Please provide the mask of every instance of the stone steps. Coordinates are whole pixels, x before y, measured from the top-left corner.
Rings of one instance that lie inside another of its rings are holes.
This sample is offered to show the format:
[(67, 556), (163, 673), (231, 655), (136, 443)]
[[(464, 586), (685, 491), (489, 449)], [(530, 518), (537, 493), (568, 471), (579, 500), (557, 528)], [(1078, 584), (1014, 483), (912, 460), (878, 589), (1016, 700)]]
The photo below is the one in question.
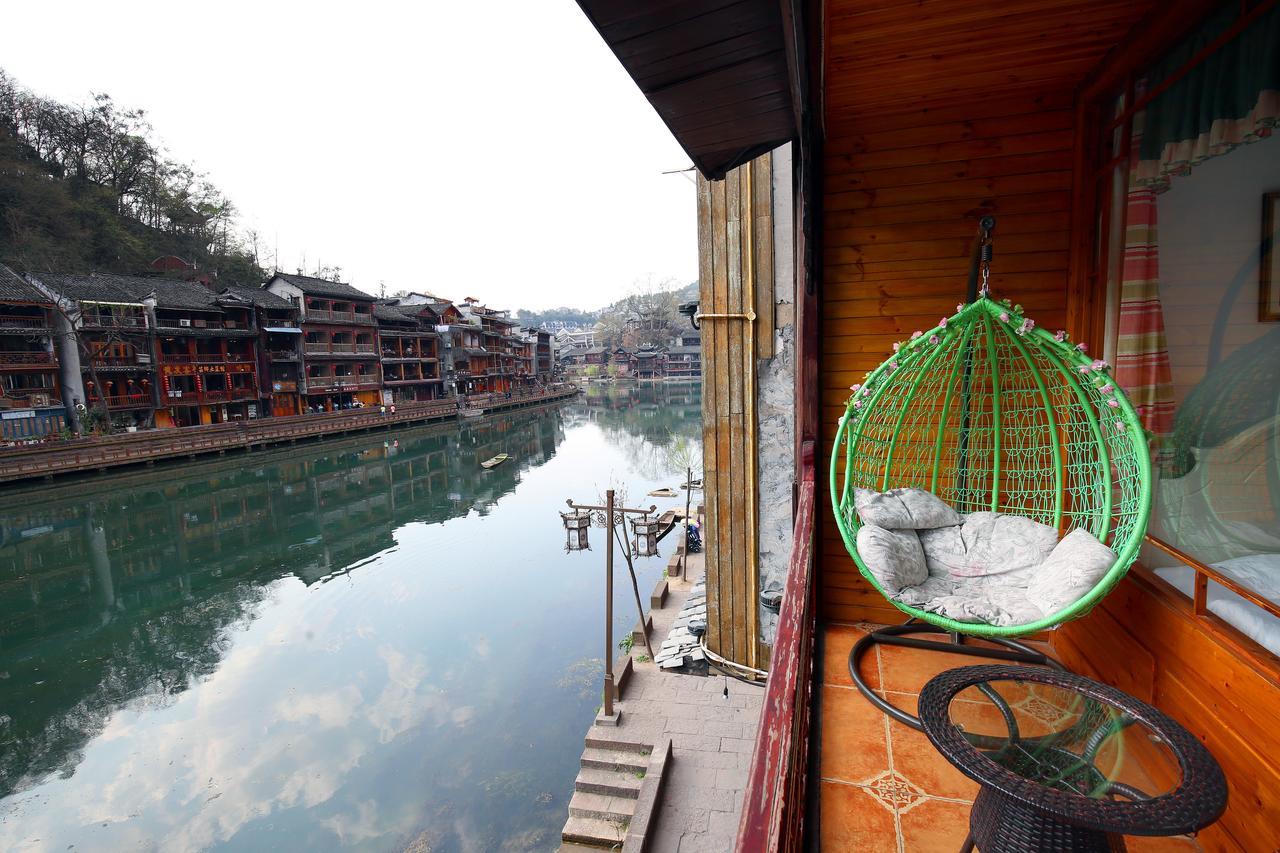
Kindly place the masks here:
[(617, 797), (578, 790), (573, 793), (569, 806), (570, 817), (582, 817), (610, 821), (626, 826), (635, 812), (636, 802), (635, 797)]
[(610, 797), (636, 799), (643, 779), (643, 772), (610, 770), (588, 767), (582, 767), (575, 781), (575, 791), (604, 795)]
[[(600, 729), (593, 727), (587, 738), (568, 811), (568, 819), (562, 831), (562, 842), (597, 849), (615, 849), (622, 846), (631, 828), (643, 787), (652, 759), (653, 744), (633, 736), (599, 735)], [(646, 831), (652, 812), (651, 806), (646, 808), (640, 831)]]
[(592, 848), (601, 848), (608, 849), (621, 846), (626, 837), (626, 826), (611, 821), (584, 817), (570, 816), (562, 831), (562, 842), (583, 845)]
[(625, 750), (587, 747), (581, 758), (581, 766), (623, 772), (640, 773), (646, 771), (649, 761), (648, 756)]
[[(653, 749), (652, 742), (632, 738), (625, 735), (612, 735), (607, 732), (613, 731), (602, 727), (592, 727), (585, 739), (585, 745), (590, 748), (622, 751), (647, 756)], [(659, 729), (655, 734), (661, 734)]]

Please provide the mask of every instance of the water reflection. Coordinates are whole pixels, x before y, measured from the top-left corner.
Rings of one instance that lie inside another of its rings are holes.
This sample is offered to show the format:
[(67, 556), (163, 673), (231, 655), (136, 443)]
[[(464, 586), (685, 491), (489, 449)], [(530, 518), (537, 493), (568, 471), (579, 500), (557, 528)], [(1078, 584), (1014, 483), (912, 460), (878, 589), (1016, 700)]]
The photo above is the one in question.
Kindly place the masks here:
[[(672, 446), (698, 438), (698, 389), (649, 387), (474, 424), (369, 435), (263, 454), (0, 494), (0, 849), (319, 849), (553, 849), (556, 845), (584, 727), (597, 705), (592, 662), (601, 656), (598, 556), (565, 554), (555, 510), (567, 496), (591, 497), (612, 471), (637, 490), (675, 482), (662, 460)], [(477, 463), (503, 451), (515, 459), (487, 473)], [(618, 599), (619, 631), (635, 619)], [(644, 565), (650, 583), (662, 567), (655, 559)]]

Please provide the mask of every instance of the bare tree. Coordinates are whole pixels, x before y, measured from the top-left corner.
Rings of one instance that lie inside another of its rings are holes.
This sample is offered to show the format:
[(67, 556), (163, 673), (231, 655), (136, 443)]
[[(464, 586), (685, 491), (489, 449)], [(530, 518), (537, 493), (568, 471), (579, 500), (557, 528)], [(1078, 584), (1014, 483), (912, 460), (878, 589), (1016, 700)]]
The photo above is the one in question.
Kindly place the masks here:
[[(128, 345), (136, 352), (144, 337), (134, 334), (128, 334), (119, 327), (108, 327), (91, 342), (83, 330), (83, 312), (75, 301), (60, 296), (52, 300), (55, 311), (66, 321), (66, 326), (74, 337), (81, 362), (82, 369), (87, 369), (97, 394), (97, 403), (101, 410), (103, 429), (107, 434), (113, 433), (112, 412), (105, 385), (100, 380), (97, 369), (97, 362), (115, 346)], [(90, 394), (86, 393), (85, 412), (92, 412), (94, 402)]]

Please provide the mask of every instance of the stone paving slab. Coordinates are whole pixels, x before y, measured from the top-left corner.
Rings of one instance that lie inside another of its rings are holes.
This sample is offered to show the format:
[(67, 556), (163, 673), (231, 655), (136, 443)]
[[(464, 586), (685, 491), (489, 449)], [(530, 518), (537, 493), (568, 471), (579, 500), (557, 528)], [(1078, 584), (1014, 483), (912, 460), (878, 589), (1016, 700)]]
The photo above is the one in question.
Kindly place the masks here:
[[(619, 705), (622, 712), (620, 726), (608, 731), (619, 740), (656, 737), (655, 732), (672, 739), (672, 759), (647, 849), (660, 853), (680, 853), (684, 851), (729, 851), (734, 847), (744, 788), (764, 697), (764, 689), (718, 675), (702, 676), (664, 671), (656, 662), (637, 662)], [(686, 579), (670, 578), (667, 605), (652, 612), (655, 638), (668, 636), (679, 619), (705, 618), (705, 590), (699, 584), (705, 572), (702, 553), (689, 555)], [(603, 730), (596, 726), (593, 736)]]

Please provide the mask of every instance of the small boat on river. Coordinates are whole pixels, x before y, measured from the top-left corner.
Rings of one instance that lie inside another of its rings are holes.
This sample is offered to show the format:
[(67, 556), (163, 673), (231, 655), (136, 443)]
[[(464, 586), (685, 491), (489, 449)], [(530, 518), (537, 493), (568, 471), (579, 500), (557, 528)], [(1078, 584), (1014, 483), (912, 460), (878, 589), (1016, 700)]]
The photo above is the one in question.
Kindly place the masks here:
[(481, 467), (485, 469), (491, 469), (511, 458), (508, 454), (503, 453), (495, 456), (485, 461), (480, 463)]

